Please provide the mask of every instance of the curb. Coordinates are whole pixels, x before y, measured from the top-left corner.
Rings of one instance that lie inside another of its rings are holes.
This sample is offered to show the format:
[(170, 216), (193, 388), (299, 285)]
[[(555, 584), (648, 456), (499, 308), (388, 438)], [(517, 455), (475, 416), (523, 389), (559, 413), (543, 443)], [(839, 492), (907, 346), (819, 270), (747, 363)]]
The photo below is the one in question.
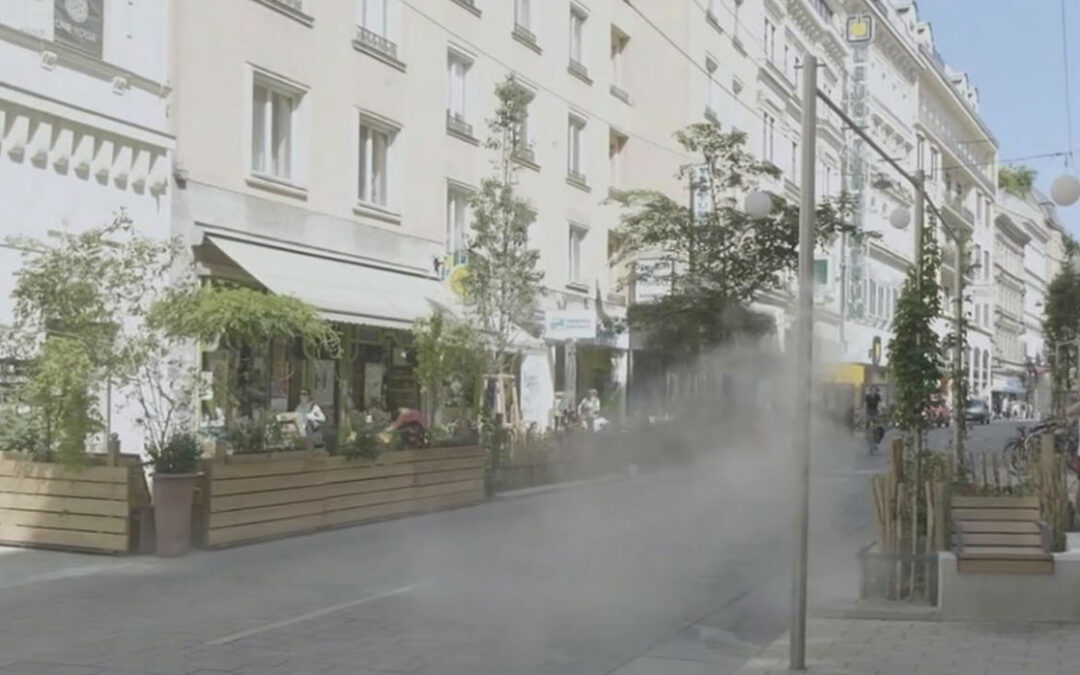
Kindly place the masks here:
[(594, 478), (562, 482), (519, 489), (496, 494), (493, 499), (497, 501), (509, 501), (533, 496), (582, 488), (613, 482), (626, 481), (632, 479), (631, 475), (624, 473), (613, 473)]
[(937, 621), (941, 620), (940, 610), (935, 606), (906, 605), (902, 603), (893, 604), (865, 603), (855, 603), (848, 605), (838, 605), (818, 607), (811, 607), (809, 613), (813, 618), (830, 619), (873, 620), (898, 621)]

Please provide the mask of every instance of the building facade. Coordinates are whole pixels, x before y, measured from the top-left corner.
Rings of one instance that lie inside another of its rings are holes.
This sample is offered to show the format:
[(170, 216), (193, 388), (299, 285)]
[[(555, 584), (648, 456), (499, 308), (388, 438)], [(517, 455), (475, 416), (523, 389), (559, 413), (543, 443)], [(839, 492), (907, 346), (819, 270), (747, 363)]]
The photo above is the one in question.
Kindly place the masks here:
[[(11, 325), (13, 308), (10, 296), (23, 253), (6, 240), (9, 236), (47, 240), (105, 225), (125, 212), (140, 233), (165, 240), (170, 234), (172, 190), (170, 180), (174, 142), (168, 128), (169, 79), (167, 3), (112, 2), (103, 0), (6, 0), (0, 4), (0, 192), (0, 219), (4, 241), (0, 241), (0, 325)], [(104, 417), (125, 446), (142, 446), (131, 408), (118, 398)]]

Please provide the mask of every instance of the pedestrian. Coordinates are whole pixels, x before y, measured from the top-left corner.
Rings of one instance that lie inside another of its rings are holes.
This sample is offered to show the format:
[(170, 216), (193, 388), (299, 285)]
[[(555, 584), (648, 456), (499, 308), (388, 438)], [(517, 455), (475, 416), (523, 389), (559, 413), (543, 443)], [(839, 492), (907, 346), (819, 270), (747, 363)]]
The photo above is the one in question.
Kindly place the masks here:
[(579, 404), (577, 410), (579, 417), (589, 430), (595, 430), (596, 425), (596, 421), (599, 416), (601, 408), (601, 403), (598, 396), (598, 392), (595, 388), (591, 388)]
[(294, 411), (296, 415), (298, 429), (300, 434), (315, 445), (321, 445), (321, 436), (320, 431), (327, 418), (318, 404), (314, 402), (309, 389), (303, 388), (300, 392), (300, 399), (298, 405)]

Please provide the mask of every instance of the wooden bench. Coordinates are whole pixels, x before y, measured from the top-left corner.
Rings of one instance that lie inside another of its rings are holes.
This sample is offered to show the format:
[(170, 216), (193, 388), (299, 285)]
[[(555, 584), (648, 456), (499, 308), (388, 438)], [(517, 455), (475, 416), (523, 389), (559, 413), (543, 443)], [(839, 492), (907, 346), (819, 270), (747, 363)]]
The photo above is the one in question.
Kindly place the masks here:
[(1049, 527), (1042, 521), (1038, 497), (970, 497), (956, 496), (952, 498), (951, 512), (953, 547), (957, 557), (957, 569), (959, 573), (997, 573), (1050, 574), (1054, 573), (1054, 561), (1051, 553)]

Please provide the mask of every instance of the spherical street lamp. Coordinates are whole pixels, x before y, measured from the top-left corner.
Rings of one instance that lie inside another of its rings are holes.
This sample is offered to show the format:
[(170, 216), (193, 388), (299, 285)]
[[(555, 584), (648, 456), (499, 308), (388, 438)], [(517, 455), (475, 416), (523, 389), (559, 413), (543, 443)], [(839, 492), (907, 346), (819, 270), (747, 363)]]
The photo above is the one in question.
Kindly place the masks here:
[(909, 210), (903, 207), (898, 207), (889, 215), (889, 221), (892, 226), (897, 229), (905, 229), (911, 221), (911, 214)]
[(1062, 206), (1069, 206), (1077, 202), (1080, 197), (1080, 181), (1074, 176), (1070, 174), (1065, 174), (1056, 178), (1051, 185), (1051, 196), (1055, 203)]
[(753, 218), (758, 219), (767, 218), (772, 212), (774, 204), (772, 196), (765, 192), (756, 190), (747, 195), (744, 205), (745, 212)]

